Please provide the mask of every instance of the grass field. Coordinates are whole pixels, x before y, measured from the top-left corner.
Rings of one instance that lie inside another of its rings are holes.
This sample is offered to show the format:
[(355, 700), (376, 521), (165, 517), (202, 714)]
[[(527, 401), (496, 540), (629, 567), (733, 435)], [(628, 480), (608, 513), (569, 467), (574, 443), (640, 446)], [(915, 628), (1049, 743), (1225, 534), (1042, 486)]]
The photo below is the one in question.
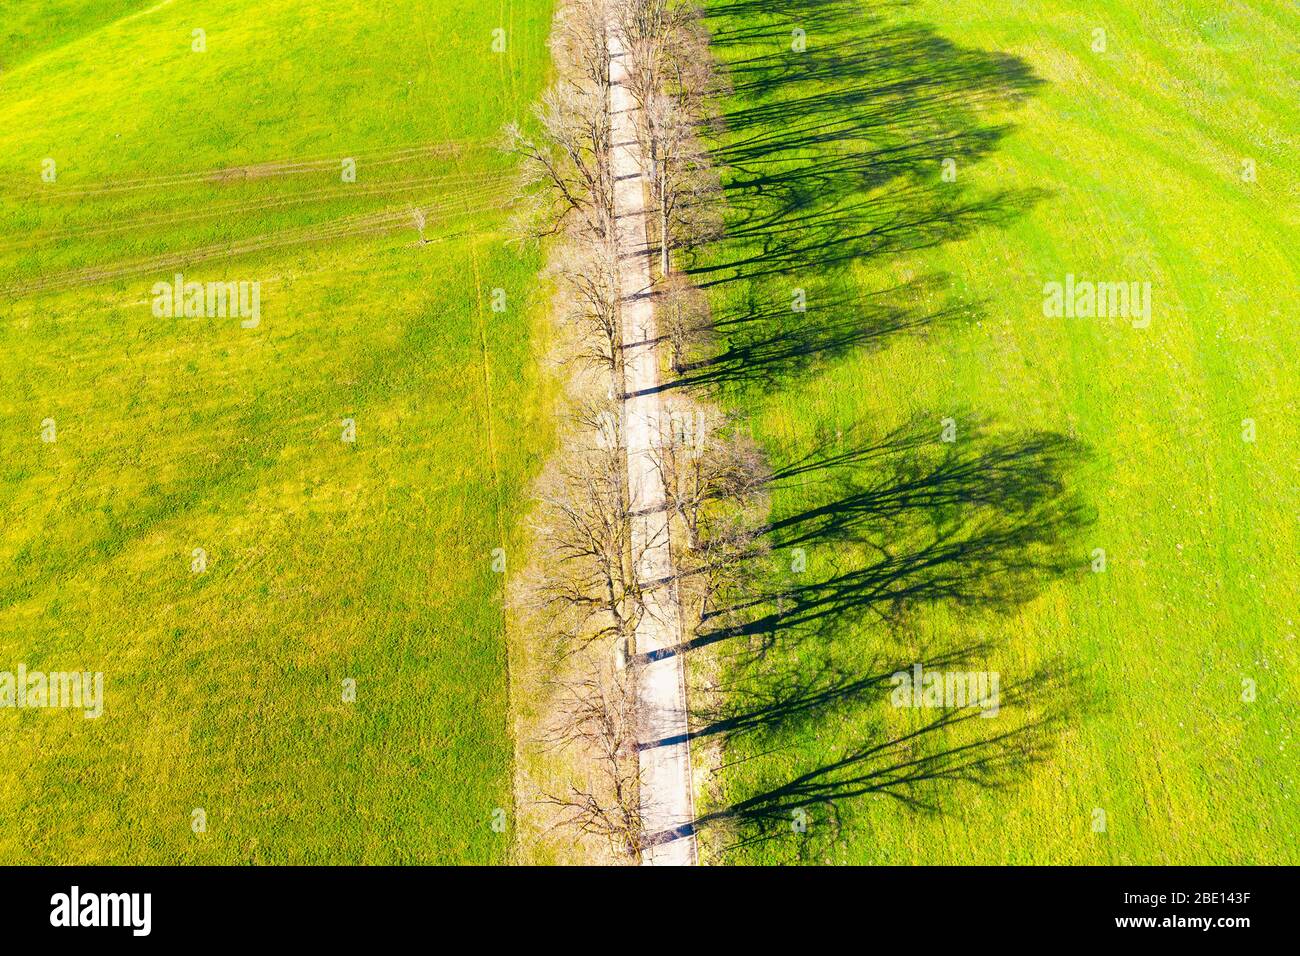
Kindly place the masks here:
[[(1300, 185), (1300, 13), (1282, 1), (989, 4), (966, 0), (707, 0), (710, 25), (733, 82), (716, 148), (730, 205), (728, 238), (683, 263), (712, 299), (722, 347), (685, 376), (748, 414), (778, 476), (772, 501), (773, 591), (744, 628), (691, 656), (701, 841), (707, 860), (741, 863), (1300, 863), (1300, 768), (1292, 729), (1299, 698), (1300, 393), (1295, 326)], [(496, 548), (517, 568), (525, 489), (550, 447), (554, 385), (543, 372), (548, 303), (536, 257), (503, 246), (512, 170), (491, 145), (504, 122), (522, 116), (545, 78), (549, 2), (194, 0), (0, 3), (0, 671), (103, 671), (104, 715), (0, 707), (0, 863), (502, 862), (569, 858), (550, 847), (516, 845), (509, 663)], [(999, 712), (892, 707), (890, 675), (915, 666), (1000, 676)], [(179, 273), (193, 282), (259, 283), (259, 317), (156, 314), (154, 288)], [(1150, 283), (1150, 317), (1045, 315), (1046, 283)]]
[[(1300, 185), (1300, 15), (1281, 1), (1041, 3), (710, 0), (710, 25), (733, 82), (717, 156), (725, 164), (732, 237), (687, 264), (709, 293), (725, 334), (720, 355), (691, 376), (750, 412), (779, 476), (772, 535), (782, 595), (744, 638), (722, 640), (694, 661), (701, 813), (708, 856), (733, 862), (970, 863), (1300, 863), (1300, 762), (1292, 727), (1299, 698), (1300, 382), (1295, 326)], [(1003, 695), (999, 714), (891, 707), (889, 675), (920, 661), (938, 670), (997, 671)], [(1069, 275), (1085, 281), (1151, 283), (1151, 320), (1045, 316), (1044, 287)]]
[[(503, 122), (521, 116), (545, 77), (549, 2), (397, 2), (81, 2), (0, 4), (0, 568), (0, 669), (103, 671), (104, 716), (92, 721), (72, 711), (0, 710), (0, 863), (499, 862), (513, 858), (513, 835), (491, 828), (497, 807), (513, 813), (504, 628), (493, 548), (515, 548), (521, 491), (549, 442), (549, 404), (539, 398), (537, 258), (506, 251), (501, 232), (511, 170), (491, 146)], [(260, 324), (248, 329), (235, 317), (157, 317), (151, 289), (179, 272), (189, 281), (260, 282)], [(506, 52), (491, 50), (496, 28), (506, 29)], [(414, 208), (424, 211), (426, 243), (418, 241)], [(356, 182), (344, 182), (343, 159), (355, 159)], [(192, 831), (195, 809), (205, 811), (207, 832)], [(356, 702), (343, 702), (344, 680), (355, 680)]]

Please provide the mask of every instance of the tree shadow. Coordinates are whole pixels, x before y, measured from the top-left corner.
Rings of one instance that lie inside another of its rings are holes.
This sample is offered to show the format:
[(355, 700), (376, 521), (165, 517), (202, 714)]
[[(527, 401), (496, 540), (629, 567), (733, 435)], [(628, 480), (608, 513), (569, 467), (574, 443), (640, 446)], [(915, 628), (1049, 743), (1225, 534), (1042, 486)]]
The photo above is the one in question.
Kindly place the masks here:
[(741, 662), (729, 676), (714, 686), (708, 702), (692, 708), (692, 739), (721, 735), (730, 742), (751, 733), (803, 732), (825, 719), (826, 715), (876, 703), (890, 692), (892, 676), (918, 662), (926, 669), (959, 668), (994, 650), (990, 642), (976, 642), (969, 645), (906, 657), (878, 653), (867, 663), (848, 670), (831, 658), (809, 661), (801, 660), (797, 666), (767, 667), (765, 661), (753, 660), (750, 667)]
[(682, 366), (677, 376), (657, 387), (659, 391), (744, 384), (770, 392), (816, 372), (828, 362), (845, 355), (871, 353), (902, 335), (927, 335), (942, 327), (956, 327), (977, 321), (984, 315), (981, 306), (947, 302), (922, 310), (914, 305), (942, 292), (948, 277), (932, 274), (901, 284), (896, 288), (867, 295), (845, 288), (826, 288), (796, 310), (788, 296), (757, 283), (747, 285), (738, 301), (714, 319), (713, 326), (722, 341), (722, 348)]
[[(1041, 189), (976, 189), (967, 185), (966, 169), (992, 153), (1011, 127), (997, 118), (1043, 84), (1025, 62), (1013, 56), (961, 47), (924, 25), (899, 19), (907, 4), (880, 5), (868, 14), (853, 0), (733, 0), (708, 4), (706, 17), (732, 86), (710, 150), (721, 176), (726, 237), (687, 253), (683, 266), (695, 285), (724, 291), (716, 324), (724, 345), (720, 353), (683, 370), (672, 388), (745, 383), (768, 389), (814, 366), (814, 360), (836, 358), (863, 347), (880, 348), (895, 334), (921, 334), (929, 328), (980, 317), (981, 304), (956, 301), (920, 308), (916, 303), (938, 301), (947, 277), (932, 275), (866, 296), (841, 278), (854, 264), (953, 242), (983, 228), (1003, 226), (1045, 196)], [(807, 48), (799, 53), (790, 49), (792, 27), (806, 31)], [(796, 286), (807, 293), (807, 312), (790, 308)]]
[[(998, 658), (998, 641), (932, 637), (928, 647), (898, 647), (918, 612), (941, 604), (962, 610), (969, 622), (1006, 615), (1067, 576), (1087, 573), (1089, 565), (1079, 539), (1095, 518), (1070, 481), (1089, 456), (1085, 446), (1056, 432), (995, 430), (967, 414), (958, 416), (955, 442), (942, 442), (939, 417), (921, 417), (879, 433), (859, 424), (780, 451), (772, 471), (773, 517), (761, 532), (770, 548), (756, 549), (754, 560), (768, 562), (761, 589), (750, 587), (702, 621), (679, 652), (714, 645), (723, 656), (718, 683), (692, 698), (691, 737), (725, 740), (728, 754), (754, 763), (729, 779), (725, 805), (701, 816), (700, 826), (718, 826), (739, 844), (795, 832), (790, 811), (817, 806), (839, 829), (847, 825), (838, 808), (845, 801), (880, 792), (916, 810), (938, 812), (944, 785), (963, 782), (994, 789), (1010, 786), (1049, 753), (1064, 722), (1085, 710), (1080, 675), (1058, 660), (1001, 686), (1006, 715), (972, 722), (980, 714), (958, 708), (924, 712), (920, 724), (902, 733), (889, 719), (886, 704), (895, 674), (919, 663), (924, 670), (963, 671)], [(846, 727), (858, 728), (859, 741), (828, 762), (808, 765), (811, 738)]]
[[(759, 638), (756, 649), (813, 636), (831, 639), (862, 618), (898, 625), (917, 605), (944, 602), (965, 608), (1005, 613), (1033, 598), (1051, 581), (1071, 573), (1084, 574), (1088, 565), (1078, 543), (1079, 535), (1096, 517), (1070, 484), (1070, 476), (1090, 457), (1087, 448), (1077, 441), (1050, 431), (1010, 432), (992, 430), (970, 415), (961, 415), (953, 443), (941, 441), (939, 416), (915, 419), (875, 437), (859, 426), (816, 440), (812, 448), (788, 449), (769, 482), (779, 509), (763, 530), (777, 569), (760, 596), (743, 597), (706, 617), (683, 649), (693, 649), (735, 638)], [(787, 571), (810, 557), (821, 557), (817, 571)]]
[[(691, 738), (725, 742), (718, 782), (695, 826), (737, 847), (786, 835), (814, 845), (794, 824), (796, 811), (826, 816), (831, 833), (867, 818), (842, 811), (863, 797), (887, 797), (916, 812), (941, 812), (947, 791), (965, 785), (997, 790), (1014, 785), (1050, 754), (1062, 728), (1091, 705), (1084, 679), (1064, 661), (1050, 660), (1002, 680), (1000, 715), (984, 720), (978, 707), (947, 707), (901, 712), (890, 704), (896, 674), (916, 666), (945, 672), (983, 669), (1000, 658), (1000, 641), (962, 636), (1030, 602), (1052, 584), (1089, 568), (1079, 538), (1094, 517), (1071, 480), (1090, 452), (1058, 432), (999, 429), (970, 413), (944, 412), (881, 430), (857, 424), (770, 451), (772, 515), (752, 559), (764, 569), (722, 599), (681, 645), (654, 656), (711, 646), (716, 654), (715, 683), (691, 696)], [(1041, 190), (980, 185), (971, 169), (994, 153), (1012, 128), (1006, 117), (1043, 83), (1019, 57), (964, 47), (907, 18), (908, 2), (873, 3), (869, 12), (857, 0), (718, 0), (705, 6), (713, 43), (729, 73), (730, 91), (713, 131), (711, 152), (721, 175), (725, 237), (686, 253), (682, 266), (694, 284), (711, 292), (718, 349), (684, 364), (663, 388), (722, 389), (772, 397), (831, 362), (976, 321), (985, 305), (952, 295), (947, 275), (927, 274), (863, 292), (871, 263), (950, 243), (1012, 222), (1047, 195)], [(947, 614), (926, 614), (939, 606), (962, 611), (962, 634), (934, 636)], [(956, 441), (940, 441), (940, 418), (956, 418)], [(922, 621), (929, 630), (923, 647), (909, 633)]]
[[(758, 748), (781, 742), (787, 721), (834, 721), (860, 728), (849, 743), (824, 759), (787, 759), (788, 749), (748, 776), (727, 801), (696, 819), (695, 831), (713, 830), (730, 850), (779, 839), (798, 840), (800, 853), (814, 854), (853, 824), (843, 810), (851, 801), (874, 796), (890, 798), (912, 812), (929, 815), (943, 813), (952, 794), (964, 787), (1004, 792), (1026, 779), (1034, 768), (1051, 757), (1062, 729), (1097, 704), (1082, 673), (1056, 659), (1043, 663), (1022, 679), (1000, 683), (996, 712), (973, 706), (909, 710), (891, 701), (892, 682), (878, 681), (872, 699), (861, 696), (827, 699), (824, 692), (784, 701), (759, 732)], [(962, 654), (944, 667), (962, 666)], [(777, 753), (771, 746), (760, 757)]]

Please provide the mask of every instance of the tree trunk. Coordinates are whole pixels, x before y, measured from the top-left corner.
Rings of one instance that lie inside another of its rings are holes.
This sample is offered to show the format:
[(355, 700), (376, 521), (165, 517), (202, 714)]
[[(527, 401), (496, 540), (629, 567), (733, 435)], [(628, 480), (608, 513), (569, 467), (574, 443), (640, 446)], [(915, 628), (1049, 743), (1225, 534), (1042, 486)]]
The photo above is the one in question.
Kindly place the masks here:
[(660, 195), (661, 217), (661, 274), (666, 280), (670, 273), (669, 235), (667, 201), (667, 162), (666, 157), (660, 164), (661, 172)]

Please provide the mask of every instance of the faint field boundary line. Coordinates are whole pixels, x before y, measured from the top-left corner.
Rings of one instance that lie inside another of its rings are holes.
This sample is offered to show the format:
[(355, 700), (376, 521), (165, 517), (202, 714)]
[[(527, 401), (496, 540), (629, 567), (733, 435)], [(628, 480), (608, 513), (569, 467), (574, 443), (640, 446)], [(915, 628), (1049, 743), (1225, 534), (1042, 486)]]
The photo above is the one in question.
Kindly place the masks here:
[[(511, 804), (508, 821), (510, 840), (508, 856), (515, 865), (521, 862), (521, 847), (519, 841), (518, 755), (514, 729), (513, 671), (510, 653), (509, 615), (506, 611), (505, 574), (502, 578), (502, 656), (504, 672), (505, 702), (503, 718), (503, 731), (508, 743), (509, 760), (507, 769)], [(476, 315), (478, 322), (483, 369), (484, 413), (495, 493), (494, 507), (499, 547), (506, 548), (505, 524), (502, 514), (502, 489), (492, 422), (491, 379), (482, 298), (483, 289), (476, 242), (471, 238), (470, 253), (474, 271)], [(420, 11), (419, 25), (429, 63), (436, 63), (423, 10)], [(433, 102), (444, 132), (450, 134), (450, 125), (444, 104), (435, 98)], [(462, 152), (453, 152), (452, 160), (461, 176), (465, 175)]]

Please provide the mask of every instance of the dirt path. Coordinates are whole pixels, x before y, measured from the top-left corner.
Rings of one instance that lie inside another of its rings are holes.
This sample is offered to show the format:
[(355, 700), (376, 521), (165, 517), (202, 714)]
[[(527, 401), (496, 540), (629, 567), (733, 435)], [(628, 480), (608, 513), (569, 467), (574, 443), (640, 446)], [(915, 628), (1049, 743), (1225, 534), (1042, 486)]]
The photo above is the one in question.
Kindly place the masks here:
[[(640, 581), (664, 581), (672, 576), (665, 491), (650, 450), (663, 432), (663, 411), (659, 396), (655, 317), (650, 293), (651, 277), (641, 156), (635, 132), (636, 103), (623, 84), (626, 76), (621, 39), (611, 30), (609, 43), (611, 88), (610, 97), (625, 375), (624, 405), (630, 503), (634, 516), (633, 553), (641, 556), (638, 569)], [(676, 653), (659, 658), (656, 652), (681, 645), (681, 624), (674, 590), (660, 586), (647, 591), (645, 613), (636, 631), (637, 657), (643, 661), (639, 679), (639, 702), (643, 713), (639, 747), (643, 825), (651, 844), (644, 861), (653, 865), (690, 865), (696, 863), (691, 775), (683, 661)]]

